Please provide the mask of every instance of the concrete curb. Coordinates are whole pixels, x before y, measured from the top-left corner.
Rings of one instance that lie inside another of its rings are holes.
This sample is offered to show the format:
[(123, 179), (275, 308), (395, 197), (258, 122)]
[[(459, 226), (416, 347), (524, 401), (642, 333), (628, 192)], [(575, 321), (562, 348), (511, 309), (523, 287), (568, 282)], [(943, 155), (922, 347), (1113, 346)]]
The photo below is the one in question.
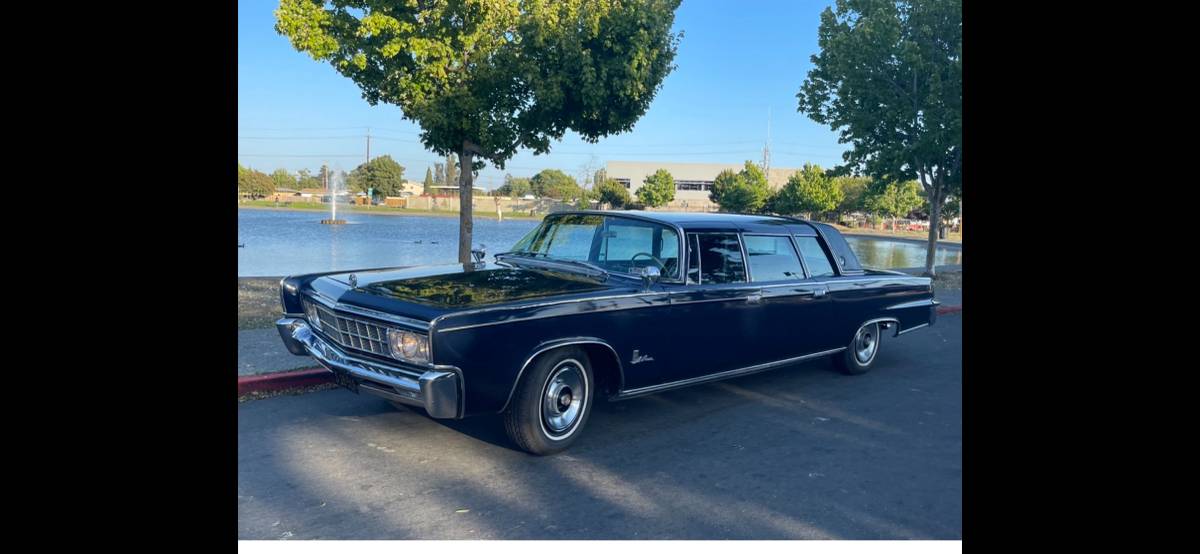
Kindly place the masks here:
[(333, 381), (333, 373), (324, 368), (317, 368), (296, 370), (258, 375), (238, 377), (238, 396), (259, 392), (268, 392), (317, 385)]
[[(317, 368), (296, 370), (258, 375), (238, 377), (238, 396), (259, 392), (270, 392), (316, 385), (333, 382), (333, 373), (326, 369), (319, 367)], [(947, 306), (938, 306), (935, 312), (939, 315), (962, 313), (962, 305), (949, 305)]]

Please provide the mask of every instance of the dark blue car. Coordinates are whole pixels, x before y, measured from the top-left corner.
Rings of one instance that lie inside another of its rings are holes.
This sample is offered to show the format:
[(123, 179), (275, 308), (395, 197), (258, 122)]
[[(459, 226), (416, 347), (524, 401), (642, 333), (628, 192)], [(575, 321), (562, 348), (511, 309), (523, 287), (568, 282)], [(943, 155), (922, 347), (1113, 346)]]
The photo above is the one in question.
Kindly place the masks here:
[(502, 413), (509, 436), (520, 447), (537, 455), (563, 450), (579, 437), (595, 399), (619, 400), (762, 371), (826, 355), (845, 373), (866, 373), (876, 359), (883, 330), (901, 334), (933, 324), (936, 314), (930, 279), (862, 267), (842, 236), (829, 225), (782, 217), (722, 214), (581, 211), (552, 214), (507, 252), (473, 264), (368, 270), (293, 276), (281, 281), (281, 295), (285, 316), (276, 326), (291, 353), (314, 356), (345, 387), (423, 409), (434, 418), (460, 418), (480, 414)]

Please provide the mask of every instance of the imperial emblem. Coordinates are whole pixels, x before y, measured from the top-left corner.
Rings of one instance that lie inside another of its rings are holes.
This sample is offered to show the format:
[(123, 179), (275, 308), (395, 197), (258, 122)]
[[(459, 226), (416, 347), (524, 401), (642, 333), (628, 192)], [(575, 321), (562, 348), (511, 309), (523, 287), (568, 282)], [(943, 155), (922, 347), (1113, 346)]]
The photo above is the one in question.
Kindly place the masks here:
[(635, 364), (648, 361), (654, 361), (654, 358), (647, 355), (639, 355), (639, 350), (635, 349), (633, 352), (633, 356), (630, 363)]

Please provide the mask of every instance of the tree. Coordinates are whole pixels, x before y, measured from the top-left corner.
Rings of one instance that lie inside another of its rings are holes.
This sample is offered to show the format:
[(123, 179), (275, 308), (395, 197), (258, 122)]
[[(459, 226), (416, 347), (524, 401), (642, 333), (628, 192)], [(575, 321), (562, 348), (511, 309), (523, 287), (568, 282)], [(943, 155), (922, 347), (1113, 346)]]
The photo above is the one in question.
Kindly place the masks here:
[(665, 205), (675, 199), (675, 183), (671, 174), (665, 169), (660, 168), (653, 174), (645, 178), (642, 185), (636, 192), (639, 203), (647, 207), (657, 207)]
[(364, 99), (373, 106), (381, 102), (399, 106), (404, 117), (420, 125), (423, 147), (439, 155), (457, 154), (459, 160), (460, 230), (458, 257), (461, 263), (471, 262), (472, 214), (472, 177), (486, 160), (501, 169), (520, 147), (540, 155), (549, 151), (551, 142), (571, 130), (593, 143), (606, 136), (630, 130), (647, 109), (673, 65), (679, 37), (670, 31), (679, 0), (483, 0), (421, 1), (335, 0), (328, 5), (310, 0), (281, 0), (275, 30), (289, 38), (293, 47), (331, 65), (362, 88)]
[(309, 189), (324, 188), (324, 184), (318, 177), (311, 175), (311, 172), (307, 169), (301, 169), (298, 173), (297, 185), (298, 189)]
[(238, 191), (253, 198), (261, 198), (274, 193), (275, 187), (275, 183), (270, 176), (262, 172), (251, 169), (242, 170), (239, 166), (238, 185)]
[(458, 173), (453, 156), (447, 154), (445, 168), (445, 180), (442, 184), (447, 187), (454, 187), (458, 179)]
[(518, 178), (506, 173), (504, 184), (497, 188), (493, 193), (498, 196), (521, 197), (532, 193), (531, 178)]
[(359, 166), (350, 173), (348, 183), (352, 190), (366, 193), (373, 191), (374, 196), (398, 196), (403, 189), (404, 180), (403, 176), (404, 168), (388, 155), (384, 155), (375, 158)]
[(869, 178), (853, 176), (840, 176), (832, 178), (835, 184), (842, 190), (842, 199), (835, 210), (840, 214), (846, 214), (852, 212), (863, 210), (863, 201), (866, 195), (867, 189), (870, 182)]
[[(444, 186), (445, 183), (445, 168), (444, 164), (440, 163), (434, 163), (434, 182)], [(428, 192), (434, 195), (434, 189)]]
[(430, 169), (427, 166), (427, 170), (423, 185), (423, 195), (429, 195), (434, 192), (433, 187), (435, 186), (433, 177)]
[(274, 171), (270, 176), (274, 183), (274, 189), (288, 188), (296, 187), (297, 180), (285, 169), (280, 168)]
[(533, 176), (530, 181), (532, 193), (539, 197), (546, 197), (561, 200), (576, 198), (583, 192), (573, 177), (557, 169), (546, 169)]
[(614, 179), (605, 179), (596, 187), (595, 191), (598, 201), (602, 203), (608, 204), (612, 207), (618, 209), (627, 206), (631, 201), (631, 195), (624, 185)]
[(869, 189), (864, 202), (866, 209), (875, 214), (892, 219), (892, 232), (896, 230), (896, 218), (905, 215), (921, 206), (924, 201), (920, 193), (920, 185), (915, 181), (907, 181), (899, 183), (895, 182), (885, 183), (877, 183)]
[(740, 213), (753, 213), (759, 211), (763, 207), (770, 196), (770, 190), (766, 177), (761, 168), (750, 161), (746, 161), (743, 170), (736, 173), (731, 170), (723, 170), (716, 178), (710, 193), (710, 199), (719, 205), (722, 211)]
[(853, 145), (843, 156), (846, 163), (840, 170), (858, 169), (883, 182), (917, 179), (930, 199), (930, 226), (924, 274), (935, 277), (934, 258), (940, 211), (948, 192), (961, 187), (962, 121), (962, 29), (961, 0), (837, 0), (836, 5), (823, 11), (818, 32), (819, 54), (812, 56), (813, 65), (798, 94), (799, 110), (815, 121), (840, 131), (840, 142)]
[(842, 189), (818, 166), (806, 163), (802, 168), (789, 177), (788, 181), (776, 194), (771, 208), (778, 213), (788, 215), (804, 212), (810, 214), (834, 211), (843, 199)]

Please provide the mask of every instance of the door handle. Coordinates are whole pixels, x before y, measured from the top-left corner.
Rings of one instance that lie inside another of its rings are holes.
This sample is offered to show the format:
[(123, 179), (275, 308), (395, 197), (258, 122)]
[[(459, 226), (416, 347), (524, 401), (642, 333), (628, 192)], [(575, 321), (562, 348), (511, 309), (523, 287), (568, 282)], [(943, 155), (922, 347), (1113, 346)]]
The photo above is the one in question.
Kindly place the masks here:
[(755, 303), (753, 304), (761, 303), (762, 297), (762, 293), (754, 293), (747, 296), (746, 299), (746, 303)]
[(815, 290), (813, 293), (814, 298), (818, 298), (823, 296), (829, 291), (823, 287)]

